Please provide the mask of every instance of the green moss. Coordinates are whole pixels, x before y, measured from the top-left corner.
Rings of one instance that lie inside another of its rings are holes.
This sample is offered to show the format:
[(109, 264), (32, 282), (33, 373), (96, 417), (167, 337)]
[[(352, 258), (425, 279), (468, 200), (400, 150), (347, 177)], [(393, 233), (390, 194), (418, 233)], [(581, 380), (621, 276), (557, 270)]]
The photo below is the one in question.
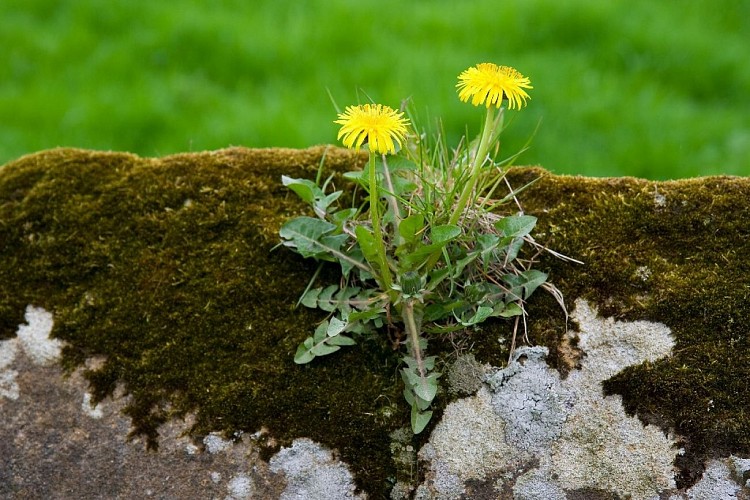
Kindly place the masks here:
[[(388, 420), (375, 421), (378, 408), (400, 398), (399, 381), (387, 346), (369, 342), (311, 366), (299, 367), (292, 362), (296, 347), (320, 316), (309, 310), (292, 308), (313, 272), (313, 266), (285, 249), (273, 250), (281, 221), (302, 208), (280, 183), (280, 174), (314, 177), (323, 148), (306, 151), (231, 150), (150, 160), (129, 155), (55, 150), (23, 158), (0, 169), (0, 239), (3, 243), (0, 265), (2, 336), (12, 336), (28, 303), (45, 307), (56, 315), (54, 335), (68, 342), (63, 363), (71, 371), (89, 357), (103, 354), (107, 363), (87, 375), (96, 399), (106, 398), (120, 382), (133, 397), (125, 412), (133, 418), (134, 434), (145, 434), (151, 446), (157, 445), (157, 427), (168, 418), (196, 412), (195, 436), (212, 431), (254, 431), (265, 425), (280, 444), (305, 435), (339, 450), (344, 460), (353, 464), (361, 486), (373, 489), (395, 473), (390, 462), (389, 433), (408, 419), (402, 410)], [(360, 159), (342, 150), (331, 151), (326, 162), (333, 168), (352, 165)]]
[[(377, 499), (398, 473), (392, 460), (389, 435), (408, 421), (396, 367), (397, 358), (386, 340), (370, 340), (304, 367), (293, 364), (293, 352), (321, 316), (314, 311), (292, 308), (313, 270), (313, 265), (283, 248), (272, 251), (281, 222), (305, 209), (281, 184), (279, 175), (314, 178), (324, 147), (303, 150), (227, 150), (146, 160), (132, 155), (60, 149), (27, 156), (0, 169), (0, 338), (12, 337), (28, 303), (44, 307), (56, 315), (53, 335), (66, 341), (63, 364), (70, 371), (92, 356), (105, 356), (105, 364), (86, 373), (97, 400), (110, 396), (118, 383), (133, 397), (125, 412), (133, 418), (133, 434), (144, 434), (155, 447), (159, 423), (194, 412), (193, 436), (217, 430), (254, 432), (264, 426), (281, 445), (303, 435), (336, 449), (356, 474), (358, 485)], [(664, 322), (672, 329), (677, 345), (671, 358), (630, 368), (605, 383), (606, 391), (622, 394), (627, 409), (686, 438), (682, 483), (690, 483), (705, 456), (750, 452), (750, 390), (750, 354), (748, 301), (750, 181), (742, 179), (716, 178), (666, 183), (550, 176), (540, 169), (516, 169), (509, 176), (515, 186), (540, 175), (544, 178), (520, 197), (525, 210), (539, 216), (537, 240), (586, 263), (582, 266), (545, 257), (540, 264), (569, 300), (582, 296), (598, 304), (603, 315)], [(538, 292), (529, 303), (531, 339), (552, 348), (552, 360), (564, 371), (564, 316), (552, 298)], [(478, 361), (501, 365), (509, 353), (498, 337), (508, 337), (509, 323), (496, 321), (459, 339), (435, 339), (429, 350), (446, 358), (455, 353), (455, 342), (471, 345)], [(326, 156), (326, 168), (343, 171), (361, 166), (367, 157), (330, 147)]]

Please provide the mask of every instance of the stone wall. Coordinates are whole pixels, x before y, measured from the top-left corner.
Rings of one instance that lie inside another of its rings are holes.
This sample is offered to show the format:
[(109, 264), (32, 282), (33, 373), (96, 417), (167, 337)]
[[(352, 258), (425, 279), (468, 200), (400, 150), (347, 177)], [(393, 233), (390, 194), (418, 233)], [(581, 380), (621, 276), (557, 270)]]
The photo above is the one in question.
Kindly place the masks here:
[[(280, 223), (305, 209), (281, 186), (280, 175), (313, 178), (323, 157), (326, 169), (338, 173), (360, 167), (367, 158), (332, 146), (302, 150), (225, 150), (149, 159), (128, 154), (59, 149), (27, 156), (0, 168), (0, 494), (6, 496), (111, 497), (136, 498), (144, 492), (158, 497), (347, 498), (461, 498), (748, 498), (750, 473), (750, 315), (748, 310), (750, 230), (750, 180), (718, 176), (669, 182), (555, 176), (539, 168), (516, 168), (507, 177), (514, 188), (537, 180), (518, 197), (525, 212), (538, 216), (537, 241), (584, 264), (543, 256), (538, 265), (565, 296), (569, 319), (552, 297), (537, 293), (529, 303), (529, 342), (508, 364), (510, 324), (498, 321), (457, 337), (436, 339), (430, 346), (444, 359), (454, 387), (438, 394), (439, 416), (421, 436), (411, 436), (393, 349), (384, 335), (303, 367), (292, 363), (294, 349), (322, 316), (294, 305), (315, 267), (276, 245)], [(321, 279), (336, 279), (325, 270)]]

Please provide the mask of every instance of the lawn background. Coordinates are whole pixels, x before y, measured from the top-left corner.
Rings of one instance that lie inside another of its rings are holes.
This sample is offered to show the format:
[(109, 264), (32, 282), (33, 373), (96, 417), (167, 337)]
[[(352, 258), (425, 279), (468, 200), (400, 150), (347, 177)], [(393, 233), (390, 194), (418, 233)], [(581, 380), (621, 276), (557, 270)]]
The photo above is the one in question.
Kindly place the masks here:
[(396, 107), (408, 96), (423, 119), (440, 116), (452, 142), (467, 128), (476, 134), (483, 112), (456, 99), (455, 78), (464, 68), (484, 61), (514, 66), (533, 81), (529, 107), (515, 114), (503, 144), (508, 155), (521, 146), (540, 124), (531, 148), (518, 162), (541, 165), (554, 172), (604, 176), (632, 175), (660, 179), (724, 173), (750, 176), (750, 1), (744, 0), (516, 0), (512, 1), (468, 0), (340, 0), (156, 2), (143, 0), (2, 0), (0, 7), (0, 164), (26, 153), (57, 146), (131, 151), (148, 157), (241, 145), (251, 147), (300, 147), (336, 142), (335, 111), (329, 93), (339, 106), (372, 100)]

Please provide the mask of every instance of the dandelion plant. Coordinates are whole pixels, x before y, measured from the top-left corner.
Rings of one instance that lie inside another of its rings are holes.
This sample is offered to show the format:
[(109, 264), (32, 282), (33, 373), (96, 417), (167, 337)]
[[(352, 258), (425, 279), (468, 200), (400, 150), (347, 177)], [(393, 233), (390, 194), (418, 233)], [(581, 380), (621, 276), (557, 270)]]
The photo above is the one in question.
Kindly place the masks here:
[(344, 208), (337, 203), (342, 191), (326, 193), (327, 183), (322, 187), (312, 180), (283, 177), (282, 181), (312, 207), (315, 216), (294, 217), (279, 230), (283, 244), (306, 257), (340, 264), (341, 283), (307, 288), (300, 300), (303, 306), (322, 309), (330, 314), (298, 348), (294, 360), (301, 365), (355, 343), (358, 336), (378, 334), (386, 329), (404, 332), (397, 342), (404, 346), (401, 373), (404, 384), (404, 396), (411, 409), (411, 426), (414, 433), (420, 433), (432, 418), (431, 406), (438, 392), (437, 357), (426, 355), (430, 336), (471, 329), (490, 318), (515, 318), (516, 323), (526, 315), (525, 302), (540, 285), (551, 289), (546, 274), (532, 268), (533, 258), (519, 258), (522, 246), (530, 243), (537, 252), (542, 248), (531, 236), (537, 218), (519, 212), (498, 216), (499, 206), (516, 199), (513, 190), (496, 200), (499, 190), (505, 189), (503, 166), (493, 160), (503, 126), (504, 103), (511, 109), (521, 109), (527, 104), (530, 80), (512, 68), (484, 62), (461, 73), (457, 85), (459, 100), (487, 108), (480, 136), (474, 141), (463, 140), (451, 151), (442, 138), (432, 141), (398, 110), (382, 104), (347, 106), (334, 122), (341, 126), (338, 137), (348, 149), (367, 148), (370, 158), (364, 171), (348, 172), (344, 177), (365, 191), (362, 205)]

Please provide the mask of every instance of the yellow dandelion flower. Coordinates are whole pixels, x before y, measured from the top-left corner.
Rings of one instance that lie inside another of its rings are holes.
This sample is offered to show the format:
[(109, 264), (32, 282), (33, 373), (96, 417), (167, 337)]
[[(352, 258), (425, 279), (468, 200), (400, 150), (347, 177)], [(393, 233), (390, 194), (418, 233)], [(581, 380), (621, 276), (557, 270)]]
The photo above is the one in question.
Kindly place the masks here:
[(345, 147), (359, 149), (366, 139), (371, 152), (380, 153), (395, 153), (395, 141), (400, 147), (405, 139), (409, 123), (408, 119), (403, 118), (403, 114), (387, 106), (379, 104), (367, 104), (355, 106), (347, 106), (344, 113), (340, 113), (334, 123), (342, 125), (338, 134), (337, 139), (343, 138), (343, 143)]
[(459, 97), (462, 102), (467, 102), (470, 97), (474, 106), (485, 104), (487, 108), (494, 104), (498, 109), (501, 105), (504, 98), (508, 99), (508, 107), (520, 109), (530, 97), (523, 89), (531, 89), (530, 80), (515, 69), (508, 66), (499, 66), (492, 63), (481, 63), (466, 70), (459, 75), (459, 82), (456, 86), (459, 90)]

